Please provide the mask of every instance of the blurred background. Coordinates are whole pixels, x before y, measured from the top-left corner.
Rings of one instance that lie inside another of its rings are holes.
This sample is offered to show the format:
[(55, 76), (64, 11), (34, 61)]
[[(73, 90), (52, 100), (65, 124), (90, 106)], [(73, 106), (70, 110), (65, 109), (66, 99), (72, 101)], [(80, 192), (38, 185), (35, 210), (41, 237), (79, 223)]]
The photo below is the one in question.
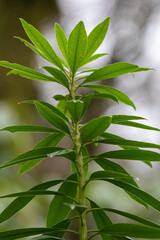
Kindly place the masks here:
[[(19, 36), (23, 38), (27, 38), (20, 23), (19, 18), (23, 18), (37, 28), (48, 40), (59, 55), (60, 53), (55, 41), (54, 28), (54, 23), (58, 22), (68, 37), (71, 31), (78, 21), (83, 20), (88, 33), (99, 23), (109, 16), (111, 16), (111, 21), (107, 36), (97, 53), (106, 52), (111, 54), (89, 65), (92, 67), (101, 67), (111, 63), (120, 61), (133, 63), (143, 67), (151, 67), (157, 70), (136, 74), (135, 79), (131, 75), (127, 75), (113, 79), (107, 80), (106, 83), (113, 86), (127, 94), (132, 99), (136, 106), (137, 110), (136, 112), (128, 106), (99, 100), (92, 102), (95, 106), (89, 108), (86, 120), (105, 114), (127, 114), (141, 116), (147, 118), (147, 124), (160, 128), (160, 113), (159, 109), (160, 97), (159, 69), (160, 57), (160, 1), (158, 0), (84, 0), (79, 1), (69, 0), (17, 0), (13, 1), (7, 0), (0, 0), (0, 59), (18, 63), (30, 67), (38, 69), (38, 67), (46, 64), (43, 59), (36, 55), (29, 49), (12, 36)], [(52, 100), (52, 96), (58, 92), (65, 93), (64, 89), (53, 83), (48, 83), (36, 82), (13, 75), (6, 77), (7, 70), (0, 67), (0, 128), (11, 125), (25, 124), (40, 125), (47, 123), (38, 115), (33, 106), (25, 104), (16, 105), (23, 100), (34, 99), (45, 100), (53, 104), (57, 104)], [(68, 161), (61, 159), (55, 160), (47, 159), (40, 164), (33, 170), (18, 176), (18, 171), (17, 167), (8, 168), (0, 172), (0, 190), (1, 194), (26, 190), (35, 185), (54, 178), (60, 178), (68, 176), (70, 172), (70, 167)], [(133, 213), (140, 216), (145, 217), (160, 224), (160, 215), (151, 209), (147, 211), (132, 200), (123, 192), (117, 188), (105, 183), (100, 182), (90, 184), (87, 190), (89, 196), (93, 198), (100, 206), (107, 207), (113, 207)], [(43, 226), (45, 223), (45, 218), (51, 197), (36, 197), (33, 201), (12, 219), (2, 224), (1, 229), (10, 229), (24, 227)], [(0, 134), (0, 164), (23, 152), (31, 149), (45, 135), (40, 134), (18, 133), (13, 134), (2, 132)], [(146, 191), (152, 194), (160, 200), (160, 164), (154, 164), (152, 169), (140, 162), (130, 162), (124, 161), (123, 164), (130, 173), (139, 179), (139, 185)], [(111, 133), (119, 134), (120, 136), (136, 140), (154, 142), (159, 144), (160, 140), (160, 134), (156, 132), (146, 131), (124, 127), (115, 126), (109, 129)], [(88, 150), (93, 154), (104, 151), (104, 146), (100, 147), (92, 147)], [(10, 200), (6, 199), (0, 201), (0, 212), (9, 204)], [(111, 215), (111, 218), (116, 222), (126, 220)], [(90, 168), (90, 172), (99, 168), (93, 163)], [(91, 219), (89, 222), (90, 227), (94, 227), (94, 223)], [(114, 148), (113, 147), (105, 146), (106, 151)], [(76, 239), (75, 236), (69, 236), (68, 239)], [(63, 144), (68, 147), (68, 143), (64, 141)], [(80, 94), (87, 94), (86, 90)]]

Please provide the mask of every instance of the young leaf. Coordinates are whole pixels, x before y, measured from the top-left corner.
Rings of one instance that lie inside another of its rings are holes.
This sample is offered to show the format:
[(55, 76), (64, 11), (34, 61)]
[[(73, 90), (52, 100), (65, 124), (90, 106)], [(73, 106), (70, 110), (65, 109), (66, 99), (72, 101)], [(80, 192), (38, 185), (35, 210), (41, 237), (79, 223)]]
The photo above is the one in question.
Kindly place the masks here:
[(28, 36), (35, 46), (42, 52), (44, 56), (46, 56), (49, 61), (54, 64), (58, 67), (63, 70), (63, 67), (58, 57), (53, 49), (49, 43), (43, 35), (36, 29), (31, 25), (26, 22), (25, 20), (21, 19), (20, 20), (25, 31)]
[[(42, 140), (37, 144), (36, 145), (34, 148), (34, 149), (42, 147), (56, 147), (57, 145), (64, 137), (65, 136), (64, 133), (60, 132), (56, 133), (55, 133), (48, 136)], [(38, 159), (30, 161), (27, 162), (22, 164), (19, 170), (19, 174), (21, 174), (29, 170), (34, 167), (42, 161), (43, 161), (44, 158), (39, 158), (41, 159)]]
[(111, 117), (105, 116), (97, 118), (91, 120), (82, 127), (81, 136), (82, 141), (84, 144), (87, 140), (87, 143), (90, 139), (91, 140), (96, 137), (103, 133), (110, 125), (112, 120)]
[(82, 65), (82, 66), (87, 64), (93, 61), (98, 59), (99, 58), (110, 54), (104, 53), (100, 53), (102, 54), (96, 54), (92, 56), (90, 56), (90, 57), (83, 60)]
[(23, 77), (34, 80), (45, 81), (57, 82), (59, 83), (59, 81), (57, 81), (57, 79), (50, 76), (48, 76), (39, 72), (37, 72), (37, 71), (21, 65), (13, 63), (10, 63), (6, 61), (0, 61), (0, 66), (2, 66), (7, 68), (14, 69), (9, 73), (16, 74), (17, 74)]
[(73, 119), (76, 123), (81, 120), (81, 117), (83, 110), (84, 105), (82, 101), (78, 100), (71, 100), (67, 102), (68, 110)]
[(160, 229), (152, 227), (144, 226), (133, 224), (124, 223), (120, 223), (118, 224), (114, 224), (108, 225), (104, 228), (100, 230), (100, 233), (104, 233), (109, 234), (116, 236), (124, 236), (140, 238), (151, 239), (155, 239), (155, 238), (159, 239), (160, 233)]
[(87, 36), (84, 24), (82, 21), (80, 21), (73, 30), (70, 35), (68, 41), (68, 59), (69, 65), (73, 75), (74, 76), (77, 70), (81, 65), (82, 61), (83, 61), (86, 50), (87, 44)]
[[(35, 197), (33, 196), (29, 197), (19, 197), (14, 200), (10, 205), (1, 212), (0, 217), (0, 223), (1, 223), (9, 219), (13, 216), (24, 207)], [(37, 185), (30, 189), (31, 190), (44, 190), (54, 186), (61, 183), (64, 180), (52, 180), (54, 181), (50, 181)]]
[(55, 32), (58, 45), (61, 52), (63, 56), (67, 63), (68, 59), (68, 42), (66, 37), (62, 29), (57, 22), (55, 25)]
[(118, 159), (123, 159), (132, 160), (149, 161), (160, 161), (160, 155), (159, 153), (146, 150), (119, 150), (115, 151), (112, 151), (104, 153), (98, 156), (101, 157), (111, 158)]
[(68, 89), (69, 89), (69, 82), (67, 78), (64, 73), (60, 70), (56, 68), (49, 66), (44, 66), (43, 68), (48, 72), (55, 78), (59, 81), (60, 84), (64, 86)]
[(96, 91), (102, 94), (110, 94), (116, 97), (118, 101), (119, 101), (127, 105), (132, 106), (135, 110), (135, 106), (134, 104), (129, 98), (129, 97), (120, 91), (112, 87), (103, 85), (83, 85), (83, 87), (86, 87)]
[[(68, 215), (70, 211), (70, 210), (69, 206), (68, 206), (63, 203), (67, 203), (72, 204), (74, 201), (70, 199), (66, 198), (62, 196), (55, 196), (52, 201), (50, 205), (47, 217), (47, 227), (51, 227), (65, 219)], [(77, 191), (77, 184), (76, 184), (72, 182), (64, 182), (61, 186), (58, 191), (58, 193), (66, 194), (71, 197), (74, 198), (76, 197)], [(76, 181), (77, 180), (77, 176), (75, 173), (67, 178), (67, 180), (72, 180)]]
[(83, 84), (86, 83), (96, 81), (108, 79), (112, 78), (129, 73), (131, 73), (137, 70), (139, 66), (135, 65), (129, 63), (121, 62), (119, 63), (114, 63), (101, 68), (97, 70), (87, 77)]
[(38, 126), (26, 125), (18, 125), (16, 126), (9, 126), (2, 129), (0, 129), (0, 131), (8, 131), (12, 133), (19, 132), (38, 132), (38, 133), (42, 132), (57, 133), (62, 133), (56, 129), (42, 126)]
[(110, 17), (107, 18), (102, 22), (95, 27), (91, 32), (88, 37), (88, 43), (86, 52), (85, 56), (85, 60), (87, 59), (96, 51), (103, 41), (106, 35), (108, 28), (110, 20)]

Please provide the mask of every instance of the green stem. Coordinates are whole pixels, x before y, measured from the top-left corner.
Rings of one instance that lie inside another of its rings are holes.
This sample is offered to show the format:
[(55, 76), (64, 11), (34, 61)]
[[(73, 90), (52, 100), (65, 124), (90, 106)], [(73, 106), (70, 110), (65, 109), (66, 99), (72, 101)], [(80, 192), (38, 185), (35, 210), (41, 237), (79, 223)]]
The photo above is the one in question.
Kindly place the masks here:
[[(82, 147), (80, 133), (80, 129), (78, 123), (76, 123), (73, 121), (72, 120), (73, 132), (73, 136), (74, 134), (73, 141), (74, 141), (76, 158), (76, 162), (75, 162), (78, 174), (78, 200), (80, 205), (86, 205), (86, 201), (85, 186), (86, 183), (85, 178), (84, 167), (82, 153)], [(87, 225), (86, 221), (87, 215), (86, 211), (82, 212), (84, 213), (80, 213), (80, 221), (79, 232), (80, 240), (87, 240)], [(75, 82), (73, 78), (70, 78), (70, 93), (73, 100), (75, 99), (76, 91), (76, 89)]]

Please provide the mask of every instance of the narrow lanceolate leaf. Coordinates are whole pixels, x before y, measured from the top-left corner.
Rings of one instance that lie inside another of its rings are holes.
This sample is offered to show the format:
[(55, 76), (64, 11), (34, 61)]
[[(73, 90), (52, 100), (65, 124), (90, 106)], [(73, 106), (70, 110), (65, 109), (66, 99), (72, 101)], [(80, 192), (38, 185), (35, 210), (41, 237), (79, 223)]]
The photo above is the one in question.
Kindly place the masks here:
[(75, 155), (74, 156), (74, 151), (72, 150), (56, 147), (42, 147), (24, 153), (11, 160), (0, 166), (0, 170), (1, 168), (5, 168), (14, 165), (23, 163), (29, 161), (41, 158), (45, 158), (49, 156), (49, 157), (58, 156), (62, 156), (66, 157), (72, 161), (74, 161)]
[(118, 99), (114, 96), (110, 94), (94, 94), (93, 97), (94, 98), (104, 99), (113, 101), (118, 103)]
[(77, 121), (81, 120), (81, 117), (83, 110), (84, 105), (82, 101), (78, 100), (71, 100), (67, 102), (68, 110), (71, 116), (75, 122), (79, 122)]
[(121, 145), (134, 147), (147, 148), (156, 148), (160, 149), (160, 145), (151, 143), (143, 142), (136, 141), (123, 139), (105, 139), (101, 140), (93, 141), (96, 143), (101, 143), (115, 145)]
[(12, 133), (19, 132), (47, 132), (54, 133), (52, 132), (57, 133), (61, 133), (61, 132), (53, 128), (41, 126), (24, 125), (18, 125), (16, 126), (9, 126), (2, 129), (0, 129), (0, 131), (8, 131)]
[(117, 224), (114, 224), (108, 225), (104, 228), (100, 230), (100, 233), (104, 233), (109, 234), (116, 236), (124, 236), (140, 238), (147, 239), (159, 239), (160, 233), (160, 229), (152, 227), (138, 225), (134, 224), (121, 223)]
[(99, 156), (99, 157), (103, 157), (117, 159), (123, 159), (132, 160), (149, 161), (160, 161), (160, 155), (159, 153), (146, 150), (118, 150), (116, 151), (111, 151), (104, 153), (100, 155)]
[[(48, 136), (42, 140), (37, 144), (36, 145), (34, 148), (34, 149), (42, 147), (56, 147), (59, 142), (64, 138), (65, 134), (61, 132), (57, 132), (57, 134), (55, 131), (55, 133)], [(27, 162), (22, 164), (19, 170), (19, 174), (21, 174), (29, 170), (34, 167), (42, 161), (43, 161), (44, 158), (39, 158), (41, 159), (37, 159), (30, 161)]]
[(92, 98), (94, 95), (95, 94), (91, 93), (90, 94), (84, 97), (83, 100), (84, 105), (81, 117), (83, 117), (83, 116), (87, 110), (92, 99)]
[[(133, 178), (131, 178), (131, 176), (122, 166), (105, 158), (101, 158), (103, 157), (95, 159), (95, 162), (105, 170), (109, 170), (118, 172), (124, 174), (128, 174), (126, 175), (130, 176), (130, 178), (126, 179), (126, 182), (138, 188), (139, 188), (139, 187)], [(126, 191), (128, 195), (132, 198), (137, 202), (142, 205), (146, 208), (148, 209), (148, 205), (143, 201), (134, 195), (127, 191)], [(122, 180), (125, 181), (125, 179)]]
[(55, 26), (55, 32), (58, 45), (61, 52), (63, 56), (67, 63), (68, 59), (68, 42), (66, 37), (62, 29), (59, 25), (59, 24), (56, 23)]
[(0, 66), (1, 66), (12, 69), (12, 71), (10, 71), (10, 73), (15, 74), (17, 74), (23, 77), (34, 80), (45, 81), (57, 82), (60, 83), (53, 77), (51, 77), (41, 73), (37, 71), (21, 65), (19, 64), (14, 63), (10, 63), (6, 61), (0, 61)]
[(95, 27), (91, 32), (88, 37), (88, 44), (85, 56), (85, 59), (88, 59), (99, 47), (103, 41), (106, 35), (108, 28), (110, 20), (110, 17), (107, 18), (102, 22)]
[(156, 131), (160, 131), (160, 129), (158, 128), (157, 128), (143, 124), (135, 122), (129, 121), (122, 121), (124, 122), (120, 122), (116, 124), (132, 127), (139, 128), (149, 130)]
[[(13, 216), (28, 204), (34, 197), (35, 196), (30, 196), (32, 197), (20, 197), (16, 198), (13, 202), (10, 203), (8, 207), (3, 210), (0, 215), (0, 223), (1, 223), (9, 219)], [(50, 181), (37, 185), (30, 189), (31, 190), (44, 190), (54, 186), (61, 183), (64, 180), (52, 180), (54, 181)]]
[(86, 83), (96, 81), (108, 79), (112, 78), (129, 73), (135, 72), (138, 68), (138, 67), (139, 66), (128, 63), (123, 62), (119, 63), (114, 63), (101, 68), (97, 70), (87, 77), (85, 81), (82, 83)]
[[(92, 212), (93, 216), (97, 226), (98, 230), (104, 229), (103, 228), (107, 225), (113, 224), (112, 223), (110, 219), (105, 213), (103, 210), (99, 211), (100, 210), (96, 211), (96, 210)], [(102, 239), (105, 240), (114, 240), (111, 235), (107, 235), (102, 233), (100, 234)], [(91, 209), (92, 208), (99, 208), (99, 206), (94, 202), (90, 200)]]
[(63, 67), (58, 57), (53, 49), (49, 43), (43, 35), (36, 29), (31, 25), (26, 22), (25, 20), (21, 19), (20, 18), (23, 27), (26, 33), (35, 46), (42, 52), (44, 56), (46, 56), (49, 61), (54, 64), (58, 67), (63, 70)]
[(112, 120), (111, 117), (105, 116), (97, 118), (91, 120), (82, 127), (81, 136), (82, 142), (84, 143), (89, 141), (103, 133), (110, 125)]
[(112, 123), (115, 124), (126, 121), (131, 120), (145, 120), (145, 118), (139, 116), (125, 115), (112, 115)]
[(103, 85), (83, 85), (83, 87), (86, 87), (96, 91), (102, 94), (110, 94), (116, 97), (118, 101), (119, 101), (127, 105), (132, 106), (135, 110), (135, 106), (134, 103), (130, 100), (128, 96), (122, 92), (112, 87)]
[(91, 174), (90, 179), (89, 177), (89, 181), (95, 180), (99, 180), (112, 179), (124, 179), (122, 178), (129, 180), (127, 179), (133, 178), (133, 177), (127, 174), (117, 172), (115, 171), (108, 170), (104, 171), (97, 171)]
[(69, 89), (69, 82), (67, 78), (64, 73), (60, 70), (56, 68), (49, 66), (44, 66), (43, 68), (48, 72), (55, 78), (56, 78), (59, 83), (64, 86), (68, 89)]
[(66, 133), (70, 135), (70, 131), (67, 125), (64, 120), (61, 119), (63, 118), (61, 118), (56, 114), (55, 113), (52, 109), (47, 106), (46, 105), (39, 102), (36, 102), (36, 107), (41, 116), (44, 118), (51, 124), (55, 127)]
[(85, 58), (83, 62), (82, 61), (82, 66), (86, 64), (96, 60), (101, 57), (108, 55), (110, 55), (106, 53), (102, 53), (100, 54), (95, 54), (95, 55), (88, 57), (90, 58)]
[(127, 212), (121, 211), (116, 209), (104, 208), (103, 209), (103, 210), (117, 214), (121, 216), (123, 216), (129, 219), (133, 220), (142, 224), (147, 225), (151, 227), (153, 227), (160, 228), (160, 225), (159, 225), (155, 223), (145, 219), (133, 214), (131, 214)]
[(73, 77), (79, 67), (81, 66), (82, 61), (83, 61), (86, 50), (87, 44), (87, 36), (84, 24), (82, 21), (80, 21), (73, 30), (70, 35), (68, 41), (68, 59), (69, 65), (73, 75)]
[[(69, 206), (66, 205), (66, 203), (71, 204), (75, 201), (62, 196), (55, 196), (52, 201), (50, 205), (47, 217), (47, 227), (51, 227), (55, 225), (63, 220), (67, 217), (71, 210)], [(64, 182), (59, 189), (58, 192), (63, 194), (67, 194), (67, 196), (69, 196), (73, 198), (75, 198), (77, 193), (77, 184), (73, 182)], [(74, 174), (67, 178), (67, 180), (71, 180), (75, 181), (77, 180), (77, 176), (78, 175)]]
[(57, 228), (53, 229), (55, 228), (27, 228), (29, 229), (25, 228), (27, 229), (20, 229), (12, 230), (8, 231), (0, 232), (0, 239), (7, 240), (12, 240), (25, 238), (31, 236), (32, 236), (40, 234), (50, 234), (56, 232), (57, 232)]
[(149, 194), (132, 185), (122, 181), (118, 180), (107, 179), (105, 180), (127, 191), (131, 193), (137, 197), (142, 200), (155, 209), (160, 212), (160, 201), (153, 197)]

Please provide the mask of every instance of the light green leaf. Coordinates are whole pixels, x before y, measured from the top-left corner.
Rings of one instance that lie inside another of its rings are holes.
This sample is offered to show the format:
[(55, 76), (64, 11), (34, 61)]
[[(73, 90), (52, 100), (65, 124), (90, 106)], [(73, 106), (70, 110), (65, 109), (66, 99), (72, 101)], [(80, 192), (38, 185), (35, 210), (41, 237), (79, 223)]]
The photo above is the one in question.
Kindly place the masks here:
[(49, 43), (43, 35), (36, 29), (31, 25), (26, 22), (25, 20), (21, 19), (20, 20), (25, 31), (28, 36), (35, 46), (42, 52), (44, 56), (46, 56), (49, 61), (54, 64), (58, 67), (63, 70), (63, 67), (58, 57), (53, 49)]
[(86, 95), (83, 99), (84, 106), (83, 109), (81, 117), (83, 117), (88, 108), (89, 105), (91, 101), (94, 94), (92, 93), (88, 94), (90, 95)]
[(143, 124), (135, 122), (129, 121), (122, 121), (124, 122), (120, 122), (116, 124), (132, 127), (139, 128), (149, 130), (156, 131), (160, 131), (160, 129), (158, 128), (157, 128)]
[(69, 81), (65, 75), (62, 71), (56, 68), (49, 66), (44, 66), (43, 68), (48, 72), (55, 78), (57, 79), (60, 84), (64, 86), (68, 89), (69, 89)]
[(112, 120), (111, 117), (105, 116), (97, 118), (91, 120), (82, 127), (81, 135), (82, 143), (88, 142), (89, 141), (103, 133), (110, 125)]
[(127, 105), (132, 106), (135, 110), (135, 106), (134, 103), (130, 100), (128, 96), (122, 92), (112, 87), (103, 85), (83, 85), (83, 87), (86, 87), (96, 91), (102, 94), (110, 94), (116, 97), (118, 101), (119, 101)]
[[(9, 219), (13, 216), (24, 207), (35, 197), (33, 196), (31, 197), (19, 197), (14, 200), (10, 205), (1, 212), (0, 217), (0, 223), (1, 223)], [(37, 185), (30, 189), (31, 190), (44, 190), (54, 186), (64, 181), (62, 180), (52, 180), (54, 181), (50, 181)]]
[(145, 118), (137, 116), (127, 115), (112, 115), (112, 123), (115, 124), (129, 120), (145, 120)]
[(82, 101), (78, 100), (71, 100), (67, 102), (68, 110), (73, 119), (76, 123), (81, 120), (81, 117), (83, 110), (84, 105)]
[(58, 156), (63, 156), (71, 160), (72, 161), (74, 161), (75, 157), (75, 154), (73, 150), (65, 149), (66, 148), (52, 147), (42, 147), (40, 148), (34, 149), (19, 155), (15, 158), (10, 161), (7, 162), (0, 166), (0, 169), (8, 167), (14, 165), (23, 163), (29, 161), (41, 158), (45, 158), (49, 156), (49, 157)]
[(70, 67), (71, 70), (73, 75), (74, 76), (77, 70), (81, 65), (82, 61), (83, 61), (86, 50), (87, 44), (87, 36), (84, 24), (82, 21), (80, 21), (73, 30), (70, 35), (68, 41), (68, 60)]
[(7, 68), (14, 69), (8, 73), (11, 74), (17, 74), (23, 77), (34, 80), (45, 81), (57, 82), (60, 83), (57, 81), (58, 80), (54, 78), (41, 73), (27, 67), (23, 66), (19, 64), (14, 63), (10, 63), (6, 61), (0, 61), (0, 66), (2, 66)]
[(109, 94), (95, 94), (94, 93), (93, 98), (97, 98), (102, 99), (111, 100), (118, 103), (118, 99), (113, 95)]
[(9, 126), (2, 129), (0, 129), (0, 131), (8, 131), (12, 133), (19, 132), (40, 132), (38, 133), (42, 132), (57, 133), (61, 133), (61, 132), (53, 128), (41, 126), (24, 125), (18, 125), (16, 126)]
[(137, 65), (133, 65), (133, 64), (122, 62), (118, 62), (120, 63), (114, 63), (101, 68), (95, 71), (90, 75), (89, 75), (83, 83), (83, 84), (86, 83), (96, 81), (108, 79), (113, 78), (126, 74), (134, 72), (139, 68)]
[(95, 27), (91, 32), (88, 37), (88, 43), (86, 53), (85, 55), (85, 59), (88, 59), (99, 47), (103, 41), (106, 35), (108, 28), (110, 20), (110, 17), (107, 18), (102, 22)]
[(116, 236), (124, 236), (140, 238), (149, 239), (159, 239), (160, 233), (160, 229), (152, 227), (144, 226), (133, 224), (124, 223), (120, 223), (118, 224), (114, 224), (108, 225), (104, 228), (100, 230), (100, 233), (104, 233), (109, 234)]
[[(57, 145), (64, 137), (65, 136), (64, 133), (60, 132), (56, 133), (55, 133), (48, 136), (42, 140), (37, 144), (36, 145), (34, 148), (34, 149), (42, 147), (56, 147)], [(42, 161), (43, 161), (44, 158), (39, 158), (41, 159), (38, 159), (30, 161), (27, 162), (22, 164), (19, 170), (19, 174), (21, 174), (29, 170), (34, 167)]]
[(123, 159), (132, 160), (149, 161), (160, 161), (160, 155), (159, 153), (146, 150), (142, 150), (138, 149), (140, 150), (119, 150), (107, 152), (100, 155), (98, 156), (101, 157), (111, 158), (118, 159)]
[(129, 180), (127, 179), (133, 178), (133, 177), (127, 174), (122, 173), (114, 171), (108, 170), (104, 171), (97, 171), (91, 174), (90, 179), (89, 177), (89, 181), (98, 180), (113, 179), (124, 179), (122, 178)]
[(99, 53), (101, 54), (96, 54), (92, 56), (91, 56), (88, 58), (84, 59), (83, 63), (82, 61), (82, 66), (87, 64), (93, 61), (98, 59), (99, 58), (110, 54), (104, 53)]
[[(65, 205), (67, 203), (72, 204), (74, 201), (65, 197), (61, 196), (55, 196), (52, 201), (50, 205), (47, 217), (47, 227), (51, 227), (60, 222), (66, 218), (70, 212), (70, 207)], [(61, 186), (58, 191), (58, 193), (67, 194), (67, 196), (69, 196), (73, 198), (75, 198), (77, 193), (77, 184), (76, 184), (72, 182), (64, 182)], [(72, 180), (77, 181), (77, 176), (75, 173), (67, 178), (67, 180)]]
[(62, 29), (57, 22), (55, 25), (55, 32), (58, 45), (61, 52), (63, 56), (67, 63), (68, 59), (68, 42), (66, 37)]

